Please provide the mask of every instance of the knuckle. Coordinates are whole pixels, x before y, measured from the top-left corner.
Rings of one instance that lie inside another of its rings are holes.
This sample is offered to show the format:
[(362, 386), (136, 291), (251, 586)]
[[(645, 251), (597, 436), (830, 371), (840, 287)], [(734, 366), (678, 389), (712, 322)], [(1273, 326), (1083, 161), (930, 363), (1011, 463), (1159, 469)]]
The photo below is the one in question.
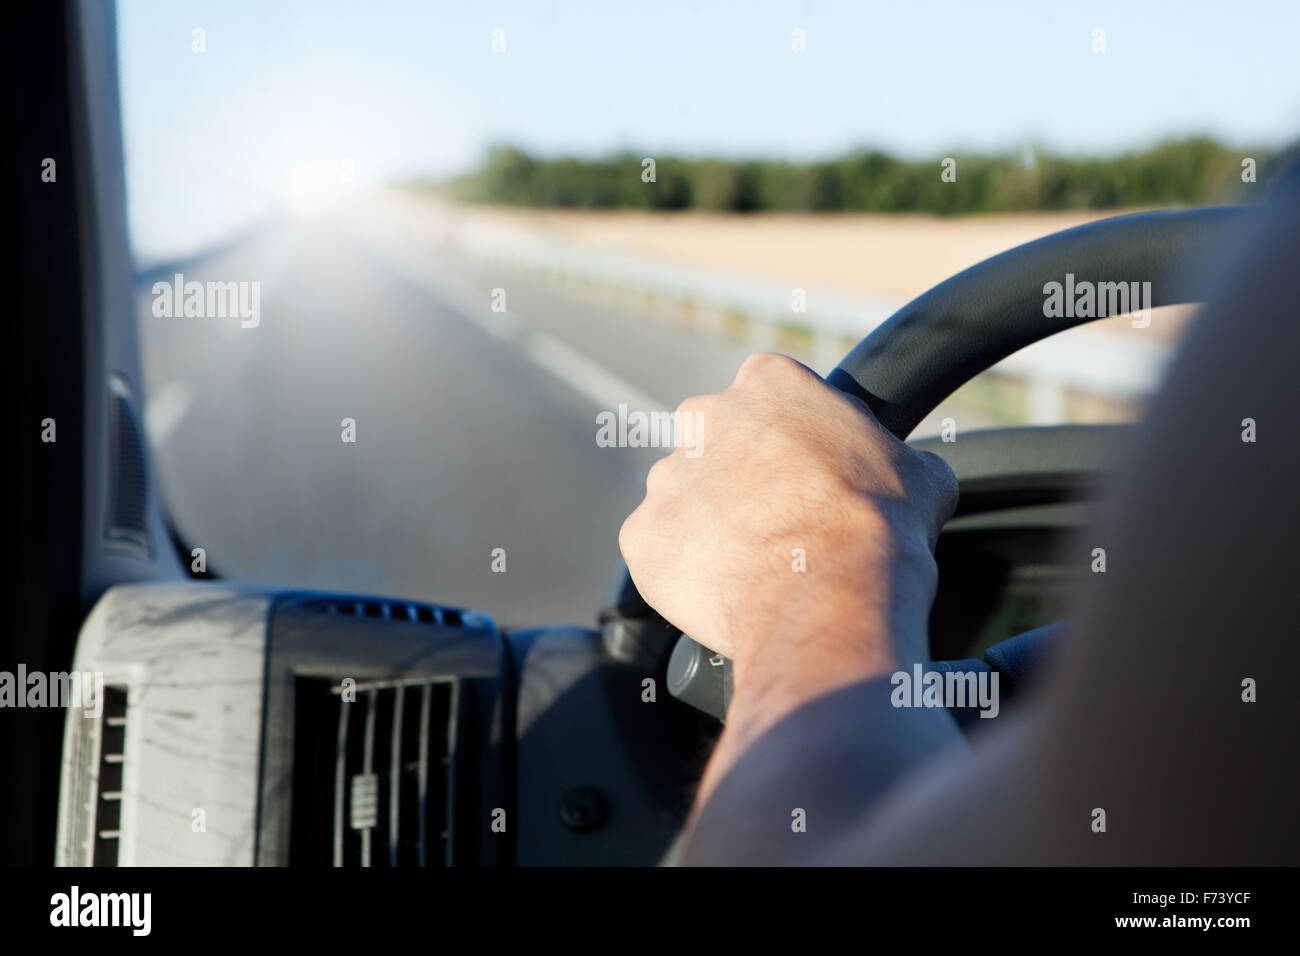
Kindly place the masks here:
[(946, 471), (951, 474), (951, 469), (946, 460), (936, 453), (927, 449), (915, 449), (916, 453), (921, 461), (925, 464), (928, 469), (936, 474), (941, 474)]
[(648, 469), (646, 481), (647, 494), (653, 493), (655, 488), (663, 487), (672, 469), (673, 456), (669, 455), (659, 459)]
[(679, 404), (673, 416), (674, 445), (679, 452), (684, 442), (698, 441), (706, 415), (724, 406), (718, 402), (721, 396), (711, 395), (701, 395), (687, 398)]
[(639, 516), (642, 509), (638, 507), (632, 511), (624, 521), (619, 531), (618, 538), (619, 547), (625, 561), (630, 565), (635, 562), (639, 540), (639, 530), (641, 523)]
[(942, 456), (927, 450), (923, 450), (918, 453), (933, 482), (936, 492), (936, 496), (946, 516), (951, 514), (956, 505), (959, 491), (958, 481), (950, 465)]
[(675, 412), (675, 416), (679, 417), (697, 414), (701, 410), (705, 403), (705, 396), (701, 395), (686, 397), (678, 405)]
[(739, 385), (751, 380), (769, 378), (786, 372), (797, 365), (793, 360), (781, 354), (769, 352), (753, 353), (743, 361), (736, 375), (735, 384)]

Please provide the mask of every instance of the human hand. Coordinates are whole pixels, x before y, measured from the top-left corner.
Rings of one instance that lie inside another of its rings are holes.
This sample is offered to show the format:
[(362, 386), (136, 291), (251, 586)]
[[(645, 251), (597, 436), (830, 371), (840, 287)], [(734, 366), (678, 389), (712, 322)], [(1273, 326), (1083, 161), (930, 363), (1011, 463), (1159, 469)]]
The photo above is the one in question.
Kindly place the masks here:
[(932, 546), (956, 504), (956, 481), (940, 457), (910, 448), (879, 425), (863, 404), (830, 386), (803, 365), (781, 355), (758, 354), (746, 360), (728, 390), (683, 401), (678, 412), (693, 417), (700, 454), (690, 458), (680, 446), (649, 470), (646, 497), (620, 529), (620, 545), (634, 582), (645, 600), (678, 628), (733, 661), (736, 685), (728, 726), (751, 710), (762, 710), (764, 726), (803, 701), (847, 683), (895, 670), (899, 662), (926, 658), (926, 623), (937, 579)]

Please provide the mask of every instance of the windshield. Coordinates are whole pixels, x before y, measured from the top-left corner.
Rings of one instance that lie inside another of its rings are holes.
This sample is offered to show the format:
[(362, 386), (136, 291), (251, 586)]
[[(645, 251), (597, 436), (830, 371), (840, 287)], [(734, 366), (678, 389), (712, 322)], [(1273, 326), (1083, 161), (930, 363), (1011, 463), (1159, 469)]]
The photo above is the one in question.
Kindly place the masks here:
[[(1252, 199), (1286, 152), (1300, 94), (1289, 3), (1263, 3), (1246, 16), (1222, 16), (1207, 4), (1104, 4), (1088, 12), (1053, 12), (1027, 0), (992, 13), (955, 0), (913, 4), (704, 4), (221, 2), (123, 0), (118, 25), (127, 182), (149, 439), (166, 508), (185, 542), (223, 575), (283, 585), (377, 592), (488, 609), (505, 622), (590, 621), (618, 557), (617, 529), (643, 495), (645, 471), (672, 440), (650, 425), (687, 396), (724, 389), (747, 353), (782, 350), (825, 374), (864, 333), (914, 296), (980, 259), (1060, 229), (1126, 211)], [(1126, 312), (1037, 345), (967, 384), (923, 423), (917, 435), (1004, 425), (1129, 420), (1138, 414), (1191, 310), (1143, 311), (1139, 289)]]

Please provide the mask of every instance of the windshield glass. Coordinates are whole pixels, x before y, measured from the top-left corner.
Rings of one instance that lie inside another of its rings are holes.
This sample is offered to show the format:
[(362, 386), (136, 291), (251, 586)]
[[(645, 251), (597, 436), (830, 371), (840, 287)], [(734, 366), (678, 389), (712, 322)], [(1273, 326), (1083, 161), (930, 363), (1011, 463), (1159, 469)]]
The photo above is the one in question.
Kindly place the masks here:
[[(871, 327), (925, 289), (983, 258), (1053, 231), (1125, 211), (1250, 200), (1287, 152), (1300, 91), (1293, 64), (1294, 8), (1278, 0), (1226, 17), (1207, 3), (1105, 4), (1088, 12), (1055, 12), (1026, 0), (991, 13), (959, 0), (865, 5), (820, 2), (751, 4), (208, 2), (121, 1), (118, 26), (130, 229), (136, 274), (147, 427), (165, 505), (183, 539), (223, 575), (284, 585), (378, 592), (488, 609), (505, 622), (590, 621), (618, 557), (617, 529), (642, 496), (646, 468), (668, 449), (634, 423), (691, 395), (724, 389), (748, 352), (782, 350), (824, 374)], [(1138, 414), (1190, 312), (1172, 309), (1099, 321), (1028, 350), (964, 386), (921, 425), (917, 435), (1002, 425), (1129, 420)]]

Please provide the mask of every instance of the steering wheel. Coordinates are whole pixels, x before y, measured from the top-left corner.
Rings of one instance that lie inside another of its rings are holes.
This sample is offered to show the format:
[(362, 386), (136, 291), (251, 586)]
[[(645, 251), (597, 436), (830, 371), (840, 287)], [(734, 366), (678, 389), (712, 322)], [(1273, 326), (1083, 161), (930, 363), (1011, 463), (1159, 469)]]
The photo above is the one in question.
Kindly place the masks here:
[[(1090, 320), (1062, 307), (1056, 316), (1045, 315), (1046, 283), (1066, 283), (1070, 273), (1076, 290), (1089, 281), (1095, 290), (1109, 288), (1102, 283), (1140, 283), (1145, 308), (1201, 301), (1209, 288), (1211, 255), (1238, 236), (1252, 213), (1248, 207), (1210, 207), (1179, 211), (1152, 212), (1115, 217), (1058, 232), (989, 258), (944, 281), (904, 306), (857, 344), (827, 378), (828, 383), (865, 401), (882, 425), (902, 440), (947, 396), (982, 371), (1028, 345)], [(730, 699), (730, 663), (682, 634), (674, 648), (668, 666), (668, 689), (673, 695), (722, 719)], [(669, 625), (658, 618), (660, 632)]]

